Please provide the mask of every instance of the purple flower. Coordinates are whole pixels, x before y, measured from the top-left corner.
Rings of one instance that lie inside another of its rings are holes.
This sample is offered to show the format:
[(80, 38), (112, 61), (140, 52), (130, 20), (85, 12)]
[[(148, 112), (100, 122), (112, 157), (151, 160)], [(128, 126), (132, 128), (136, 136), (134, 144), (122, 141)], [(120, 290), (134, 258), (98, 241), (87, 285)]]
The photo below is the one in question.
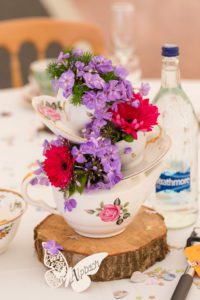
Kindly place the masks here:
[(94, 56), (91, 61), (94, 65), (95, 69), (99, 72), (104, 73), (110, 72), (114, 69), (113, 68), (111, 60), (107, 60), (104, 56), (100, 55), (98, 56)]
[(133, 108), (138, 108), (140, 106), (140, 102), (137, 98), (136, 100), (131, 101), (131, 106), (135, 107)]
[(121, 79), (125, 79), (127, 77), (128, 73), (128, 71), (122, 66), (120, 65), (116, 67), (114, 71), (114, 74)]
[(49, 147), (51, 146), (49, 142), (47, 142), (49, 141), (45, 139), (42, 146), (43, 146), (43, 155), (45, 155), (46, 151), (51, 148)]
[(78, 163), (84, 163), (86, 160), (84, 156), (81, 151), (81, 149), (79, 149), (75, 146), (73, 147), (71, 152), (73, 156)]
[(84, 50), (78, 49), (73, 49), (72, 52), (72, 54), (76, 57), (82, 56), (84, 52), (82, 51)]
[(83, 154), (89, 154), (95, 156), (96, 156), (96, 147), (98, 146), (98, 142), (94, 139), (92, 140), (90, 140), (80, 145), (80, 149)]
[(132, 152), (132, 148), (130, 147), (125, 147), (124, 150), (124, 154), (130, 154)]
[(149, 83), (144, 83), (142, 82), (140, 87), (139, 92), (142, 96), (147, 96), (150, 90), (150, 86)]
[(44, 171), (43, 168), (43, 164), (39, 161), (37, 161), (37, 163), (39, 167), (39, 168), (34, 171), (34, 174), (37, 176), (41, 175)]
[(77, 69), (77, 77), (82, 77), (84, 74), (84, 63), (79, 61), (78, 60), (75, 64), (75, 66)]
[(92, 89), (103, 89), (105, 86), (105, 81), (97, 74), (85, 73), (83, 76), (84, 79), (87, 86)]
[(57, 92), (59, 88), (59, 84), (57, 79), (53, 79), (51, 82), (53, 87), (53, 89), (56, 93)]
[(63, 250), (63, 247), (57, 243), (53, 240), (49, 240), (45, 243), (44, 244), (43, 248), (47, 250), (52, 254), (50, 255), (54, 255), (58, 254), (59, 249), (60, 250)]
[(96, 72), (95, 66), (90, 60), (89, 64), (84, 67), (84, 71), (86, 72), (93, 73), (91, 72)]
[(68, 59), (70, 55), (69, 53), (64, 53), (61, 51), (56, 61), (57, 64), (63, 64), (65, 59)]
[(121, 101), (124, 100), (124, 101), (130, 98), (132, 94), (132, 88), (130, 85), (129, 81), (124, 81), (126, 80), (121, 81), (115, 80), (110, 80), (108, 84), (107, 85), (106, 92), (107, 90), (107, 96), (108, 100), (112, 101), (121, 100)]
[(103, 108), (95, 110), (94, 115), (96, 119), (100, 119), (100, 120), (102, 119), (107, 120), (111, 120), (112, 118), (112, 112), (110, 112)]
[(94, 121), (93, 120), (92, 129), (96, 135), (96, 136), (100, 136), (100, 132), (101, 128), (105, 126), (107, 123), (104, 119), (96, 119)]
[(49, 183), (50, 185), (48, 178), (46, 176), (42, 176), (38, 178), (38, 182), (40, 185), (49, 186)]
[(59, 79), (59, 87), (63, 89), (63, 94), (65, 98), (66, 98), (71, 95), (73, 86), (75, 81), (75, 77), (74, 73), (70, 70), (69, 70), (65, 72), (64, 72)]
[(35, 178), (31, 179), (30, 183), (33, 187), (34, 186), (38, 184), (38, 178), (37, 177), (33, 177)]
[(86, 92), (82, 98), (83, 104), (87, 106), (90, 109), (94, 109), (96, 111), (101, 109), (104, 108), (107, 100), (106, 94), (104, 92), (100, 92), (100, 91), (96, 93), (93, 91), (88, 91), (90, 92)]
[(66, 211), (71, 212), (75, 207), (76, 209), (77, 204), (76, 200), (72, 198), (73, 199), (65, 199), (64, 205), (64, 209), (65, 213)]
[(88, 91), (90, 92), (86, 92), (83, 96), (82, 99), (82, 103), (88, 107), (86, 108), (93, 109), (94, 109), (95, 106), (96, 94), (94, 91)]

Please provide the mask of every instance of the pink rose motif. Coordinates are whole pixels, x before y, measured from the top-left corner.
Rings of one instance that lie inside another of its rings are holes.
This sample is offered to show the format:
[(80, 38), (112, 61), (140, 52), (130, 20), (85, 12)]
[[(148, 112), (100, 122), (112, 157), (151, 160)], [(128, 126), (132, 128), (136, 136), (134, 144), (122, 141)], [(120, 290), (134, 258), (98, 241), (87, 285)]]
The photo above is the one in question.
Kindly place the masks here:
[(44, 106), (39, 105), (38, 107), (38, 111), (44, 116), (51, 119), (51, 120), (56, 121), (60, 120), (61, 118), (59, 113), (54, 110), (54, 109), (50, 107)]
[(104, 205), (104, 206), (99, 215), (99, 217), (100, 217), (102, 221), (107, 222), (113, 222), (117, 220), (119, 218), (120, 214), (120, 207), (119, 205), (107, 204), (109, 205)]

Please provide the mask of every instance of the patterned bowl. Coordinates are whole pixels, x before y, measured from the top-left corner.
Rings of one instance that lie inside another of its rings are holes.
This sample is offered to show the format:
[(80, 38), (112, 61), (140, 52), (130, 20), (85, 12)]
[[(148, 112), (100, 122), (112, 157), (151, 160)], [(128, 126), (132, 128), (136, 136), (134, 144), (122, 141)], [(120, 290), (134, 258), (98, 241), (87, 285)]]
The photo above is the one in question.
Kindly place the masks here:
[(26, 202), (23, 200), (21, 195), (11, 190), (4, 189), (0, 189), (0, 254), (7, 250), (8, 247), (10, 243), (13, 239), (16, 233), (22, 216), (26, 209)]

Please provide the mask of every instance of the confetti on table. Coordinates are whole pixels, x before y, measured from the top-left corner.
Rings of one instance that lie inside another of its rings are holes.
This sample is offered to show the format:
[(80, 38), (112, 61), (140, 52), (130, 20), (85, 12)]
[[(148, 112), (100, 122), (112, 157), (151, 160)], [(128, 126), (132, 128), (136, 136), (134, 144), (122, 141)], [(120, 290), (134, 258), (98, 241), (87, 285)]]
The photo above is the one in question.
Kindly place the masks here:
[(149, 277), (145, 274), (138, 271), (134, 272), (133, 271), (132, 277), (131, 275), (130, 281), (136, 283), (140, 283), (145, 282), (148, 278)]
[(128, 292), (123, 290), (119, 290), (114, 292), (113, 291), (113, 295), (115, 299), (121, 299), (127, 296), (128, 294)]
[(162, 276), (162, 278), (166, 281), (171, 281), (175, 279), (176, 277), (176, 275), (172, 273), (168, 272), (165, 272)]
[(147, 278), (146, 285), (158, 285), (158, 280), (154, 278), (149, 278), (148, 280)]
[(144, 298), (140, 296), (136, 296), (136, 298), (134, 299), (138, 300), (142, 300)]
[(12, 115), (11, 112), (3, 111), (5, 112), (1, 112), (0, 115), (2, 117), (10, 117)]
[(176, 273), (184, 273), (184, 270), (182, 269), (178, 269), (177, 268)]
[(157, 298), (156, 297), (152, 295), (153, 296), (149, 296), (149, 299), (153, 300)]

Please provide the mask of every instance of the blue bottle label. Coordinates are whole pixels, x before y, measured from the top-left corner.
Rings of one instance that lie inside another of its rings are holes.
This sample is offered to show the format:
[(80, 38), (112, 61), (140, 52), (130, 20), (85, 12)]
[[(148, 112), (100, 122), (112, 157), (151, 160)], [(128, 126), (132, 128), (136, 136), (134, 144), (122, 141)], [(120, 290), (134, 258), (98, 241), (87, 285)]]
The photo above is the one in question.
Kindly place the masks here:
[(183, 172), (172, 172), (166, 171), (161, 174), (156, 184), (156, 192), (174, 192), (179, 193), (182, 191), (190, 191), (191, 184), (190, 177), (190, 167), (187, 171)]

